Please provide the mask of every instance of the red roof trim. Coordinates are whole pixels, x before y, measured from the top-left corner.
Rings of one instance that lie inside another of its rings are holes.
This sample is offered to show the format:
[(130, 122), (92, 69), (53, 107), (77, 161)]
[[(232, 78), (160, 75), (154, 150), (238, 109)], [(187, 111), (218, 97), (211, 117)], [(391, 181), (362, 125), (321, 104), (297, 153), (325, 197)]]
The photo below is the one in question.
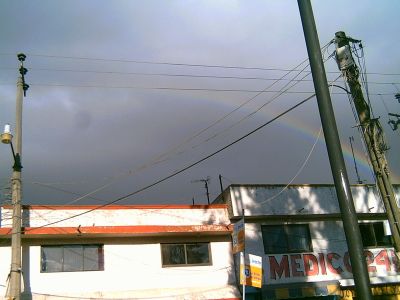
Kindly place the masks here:
[[(34, 235), (61, 235), (94, 234), (145, 234), (168, 233), (214, 233), (218, 232), (222, 233), (224, 232), (229, 233), (233, 230), (231, 225), (189, 225), (181, 226), (159, 225), (150, 225), (148, 226), (102, 226), (80, 227), (25, 227), (23, 235), (25, 236)], [(11, 233), (11, 228), (0, 228), (0, 234), (7, 235)]]
[[(94, 209), (98, 208), (100, 210), (105, 210), (138, 209), (219, 209), (219, 208), (223, 209), (227, 208), (227, 204), (221, 204), (199, 205), (184, 205), (174, 204), (172, 205), (109, 205), (105, 206), (99, 205), (23, 205), (23, 209), (48, 210), (71, 210)], [(12, 209), (12, 205), (5, 205), (1, 208), (8, 209)]]

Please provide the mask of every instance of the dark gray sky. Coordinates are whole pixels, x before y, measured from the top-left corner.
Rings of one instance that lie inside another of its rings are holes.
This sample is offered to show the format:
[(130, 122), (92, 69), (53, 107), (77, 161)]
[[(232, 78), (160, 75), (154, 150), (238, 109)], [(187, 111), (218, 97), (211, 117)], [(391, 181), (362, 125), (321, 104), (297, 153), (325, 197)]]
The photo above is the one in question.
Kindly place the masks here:
[[(27, 204), (99, 204), (109, 202), (147, 186), (205, 157), (259, 126), (313, 93), (311, 77), (297, 71), (287, 73), (307, 58), (303, 32), (296, 1), (182, 1), (72, 1), (6, 0), (0, 2), (0, 125), (15, 123), (15, 84), (18, 74), (17, 52), (23, 52), (28, 56), (24, 66), (29, 69), (26, 80), (30, 87), (24, 100), (23, 125), (23, 202)], [(315, 98), (270, 125), (213, 157), (166, 181), (120, 202), (121, 204), (192, 203), (193, 196), (197, 204), (207, 202), (203, 183), (194, 181), (210, 177), (209, 187), (212, 200), (221, 192), (217, 175), (222, 174), (224, 186), (234, 183), (333, 183), (323, 135), (313, 148), (321, 124)], [(375, 116), (380, 117), (390, 149), (387, 155), (395, 184), (400, 182), (400, 129), (394, 133), (388, 125), (388, 112), (400, 114), (400, 105), (393, 97), (400, 87), (400, 41), (398, 37), (400, 2), (396, 0), (378, 1), (320, 1), (312, 1), (321, 46), (327, 44), (337, 31), (344, 31), (350, 36), (363, 41), (370, 99)], [(357, 180), (348, 136), (354, 136), (355, 155), (361, 179), (369, 183), (373, 180), (347, 96), (339, 89), (333, 89), (332, 99), (349, 175), (353, 184)], [(0, 149), (0, 167), (1, 201), (6, 201), (12, 163), (10, 150), (4, 144)], [(336, 62), (330, 58), (326, 63), (329, 80), (338, 77)], [(326, 58), (335, 49), (332, 44), (323, 54)], [(279, 96), (278, 91), (289, 88), (286, 93)], [(270, 85), (286, 74), (286, 79)], [(337, 84), (343, 85), (343, 79), (339, 77)], [(302, 82), (288, 82), (294, 78)], [(257, 91), (265, 90), (256, 97)]]

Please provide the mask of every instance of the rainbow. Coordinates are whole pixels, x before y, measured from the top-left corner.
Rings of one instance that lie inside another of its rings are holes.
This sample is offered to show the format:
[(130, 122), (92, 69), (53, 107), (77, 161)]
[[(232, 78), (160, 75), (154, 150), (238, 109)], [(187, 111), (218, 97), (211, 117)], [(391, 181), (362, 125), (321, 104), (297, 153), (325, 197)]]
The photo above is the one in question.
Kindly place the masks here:
[[(281, 125), (291, 130), (297, 131), (311, 140), (315, 141), (318, 136), (319, 128), (315, 129), (301, 121), (292, 117), (284, 120), (277, 120)], [(365, 153), (355, 148), (354, 149), (354, 157), (356, 161), (358, 169), (366, 174), (371, 174), (372, 170), (370, 165), (369, 160)], [(343, 153), (345, 159), (353, 161), (353, 156), (350, 144), (341, 142)], [(400, 176), (391, 169), (391, 179), (393, 184), (400, 183)], [(319, 138), (319, 142), (324, 142), (323, 134)], [(370, 178), (373, 175), (369, 175)]]

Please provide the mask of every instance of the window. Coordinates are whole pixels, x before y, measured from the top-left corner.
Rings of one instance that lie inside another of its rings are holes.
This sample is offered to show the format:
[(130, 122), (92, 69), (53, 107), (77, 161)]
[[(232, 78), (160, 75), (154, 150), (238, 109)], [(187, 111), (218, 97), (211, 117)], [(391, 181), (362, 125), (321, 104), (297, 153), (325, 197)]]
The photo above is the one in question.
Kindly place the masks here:
[(90, 271), (99, 271), (104, 270), (104, 264), (103, 245), (55, 245), (53, 246), (41, 246), (41, 272), (67, 272)]
[(385, 235), (383, 222), (375, 222), (371, 223), (360, 223), (359, 226), (361, 234), (363, 246), (366, 247), (393, 246), (392, 245), (391, 235)]
[(210, 247), (209, 243), (189, 243), (187, 244), (161, 244), (162, 260), (162, 265), (165, 266), (190, 265), (211, 265)]
[(312, 248), (310, 235), (309, 228), (307, 224), (295, 224), (291, 225), (261, 225), (264, 248), (265, 254), (293, 253), (298, 252), (312, 252)]

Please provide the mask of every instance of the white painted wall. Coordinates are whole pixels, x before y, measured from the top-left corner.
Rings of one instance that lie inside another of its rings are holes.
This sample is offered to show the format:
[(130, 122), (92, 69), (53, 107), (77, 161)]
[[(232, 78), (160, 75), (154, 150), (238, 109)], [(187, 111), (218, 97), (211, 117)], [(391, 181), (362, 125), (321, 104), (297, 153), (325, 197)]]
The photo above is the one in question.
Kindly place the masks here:
[[(89, 226), (118, 226), (141, 225), (194, 225), (213, 224), (226, 225), (230, 223), (226, 209), (220, 208), (170, 208), (136, 208), (135, 206), (118, 209), (112, 209), (104, 208), (91, 211), (94, 208), (87, 208), (83, 209), (78, 206), (73, 209), (62, 209), (62, 207), (55, 209), (55, 205), (52, 209), (48, 209), (42, 208), (29, 210), (29, 218), (24, 218), (25, 226), (33, 227), (37, 227), (52, 223), (47, 227), (73, 227), (81, 225), (82, 227)], [(1, 209), (1, 227), (10, 227), (12, 223), (11, 219), (12, 211), (10, 207)], [(65, 219), (65, 221), (59, 222), (57, 221)], [(71, 218), (73, 215), (78, 217)]]
[[(333, 220), (319, 221), (312, 218), (312, 214), (336, 214), (340, 212), (334, 185), (296, 185), (287, 187), (274, 185), (232, 185), (229, 191), (233, 214), (237, 217), (242, 215), (243, 207), (248, 218), (245, 227), (246, 241), (246, 252), (263, 257), (263, 282), (267, 285), (308, 282), (315, 282), (337, 280), (341, 281), (353, 278), (346, 265), (347, 255), (347, 245), (342, 222)], [(264, 251), (261, 230), (261, 224), (285, 224), (285, 222), (294, 223), (305, 223), (309, 225), (313, 251), (305, 255), (299, 253), (275, 254), (265, 254)], [(394, 256), (394, 248), (382, 248), (366, 249), (370, 256), (369, 264), (371, 283), (400, 282), (400, 266)], [(384, 213), (384, 207), (375, 189), (369, 186), (361, 185), (351, 187), (357, 213)], [(286, 257), (288, 261), (288, 277), (284, 272), (278, 276), (276, 270), (271, 265), (275, 262), (284, 265)], [(287, 218), (280, 220), (267, 218), (274, 215), (291, 216), (304, 215), (304, 219), (294, 222)], [(307, 277), (305, 262), (311, 266)], [(398, 184), (395, 188), (399, 199), (400, 193)], [(250, 217), (259, 217), (253, 224)], [(331, 258), (332, 263), (328, 263), (327, 258), (328, 254)], [(339, 272), (332, 272), (332, 268)]]
[[(287, 187), (283, 185), (234, 185), (230, 187), (230, 197), (232, 202), (233, 216), (240, 216), (244, 207), (246, 215), (281, 215), (304, 214), (317, 214), (340, 213), (340, 210), (334, 185), (292, 185)], [(384, 207), (374, 186), (358, 185), (351, 187), (355, 208), (358, 213), (380, 213), (384, 212)], [(400, 199), (400, 186), (396, 184), (395, 188), (397, 199)]]
[[(229, 232), (215, 236), (209, 235), (199, 232), (194, 233), (186, 232), (184, 236), (164, 235), (143, 238), (137, 237), (102, 238), (97, 236), (95, 244), (104, 241), (104, 271), (40, 273), (40, 245), (48, 243), (48, 237), (36, 237), (28, 242), (23, 242), (23, 271), (25, 284), (33, 295), (33, 299), (64, 299), (56, 296), (68, 296), (82, 298), (124, 298), (128, 299), (137, 298), (184, 299), (205, 299), (234, 298), (240, 296), (235, 284), (235, 277)], [(204, 224), (225, 225), (231, 224), (225, 206), (213, 208), (189, 207), (184, 208), (143, 208), (133, 207), (109, 209), (101, 209), (50, 226), (62, 227), (79, 226), (167, 225), (200, 225)], [(212, 264), (208, 266), (162, 267), (160, 242), (183, 242), (199, 241), (210, 241)], [(31, 209), (24, 222), (33, 227), (40, 226), (78, 214), (88, 210), (77, 207), (74, 209)], [(9, 262), (11, 257), (10, 247), (3, 244), (0, 248), (0, 256), (2, 260), (0, 267), (0, 298), (5, 295), (6, 281), (10, 268)], [(55, 242), (63, 244), (63, 239), (68, 239), (64, 244), (73, 243), (94, 243), (90, 238), (64, 235)], [(1, 227), (10, 227), (8, 219), (10, 208), (3, 208), (1, 212), (2, 219)]]
[[(352, 279), (352, 273), (346, 268), (346, 258), (347, 246), (345, 237), (341, 222), (329, 221), (324, 222), (309, 222), (313, 251), (308, 253), (316, 258), (316, 264), (312, 264), (312, 269), (317, 268), (317, 272), (312, 272), (307, 276), (303, 254), (296, 253), (276, 254), (265, 254), (264, 251), (260, 223), (246, 223), (245, 227), (246, 237), (246, 252), (263, 257), (263, 282), (270, 284), (280, 284), (306, 282), (313, 282), (337, 280)], [(390, 247), (388, 248), (378, 248), (368, 249), (373, 255), (370, 264), (370, 277), (372, 283), (395, 282), (400, 282), (400, 269), (394, 256), (394, 249)], [(283, 273), (280, 277), (271, 265), (271, 261), (275, 260), (279, 265), (284, 260), (283, 256), (288, 256), (288, 276)], [(330, 265), (327, 260), (327, 255), (333, 255), (332, 263)], [(339, 271), (338, 273), (330, 271), (328, 264)], [(297, 266), (293, 267), (294, 264), (298, 264)], [(294, 261), (291, 260), (293, 256)]]
[[(230, 255), (231, 247), (231, 242), (211, 242), (212, 266), (184, 267), (173, 267), (163, 268), (161, 262), (161, 252), (159, 243), (127, 245), (104, 245), (104, 271), (44, 273), (40, 273), (40, 246), (31, 246), (29, 250), (30, 263), (29, 268), (25, 267), (24, 274), (29, 274), (30, 286), (34, 294), (62, 295), (100, 297), (115, 297), (123, 295), (133, 297), (145, 292), (148, 296), (155, 295), (168, 296), (163, 290), (167, 288), (169, 293), (181, 293), (186, 289), (201, 288), (205, 290), (224, 290), (234, 279), (232, 271), (232, 260)], [(1, 247), (0, 256), (9, 255), (9, 247)], [(2, 281), (9, 270), (3, 266), (0, 270)]]

